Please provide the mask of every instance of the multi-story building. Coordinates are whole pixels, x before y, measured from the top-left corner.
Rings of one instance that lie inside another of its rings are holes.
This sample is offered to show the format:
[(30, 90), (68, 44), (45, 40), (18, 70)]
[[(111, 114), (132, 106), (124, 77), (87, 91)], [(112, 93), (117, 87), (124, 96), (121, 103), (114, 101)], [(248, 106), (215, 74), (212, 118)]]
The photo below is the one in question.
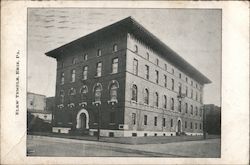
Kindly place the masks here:
[(208, 134), (216, 134), (220, 135), (221, 133), (221, 108), (213, 104), (205, 104), (204, 106), (205, 120), (204, 118), (205, 124), (205, 129)]
[(202, 74), (132, 18), (129, 17), (122, 20), (46, 53), (46, 55), (55, 58), (57, 63), (56, 95), (55, 97), (56, 107), (53, 124), (53, 132), (68, 133), (83, 129), (88, 130), (91, 135), (97, 134), (98, 123), (100, 123), (100, 132), (101, 136), (173, 136), (178, 134), (197, 135), (203, 135), (202, 102), (203, 86), (211, 81)]

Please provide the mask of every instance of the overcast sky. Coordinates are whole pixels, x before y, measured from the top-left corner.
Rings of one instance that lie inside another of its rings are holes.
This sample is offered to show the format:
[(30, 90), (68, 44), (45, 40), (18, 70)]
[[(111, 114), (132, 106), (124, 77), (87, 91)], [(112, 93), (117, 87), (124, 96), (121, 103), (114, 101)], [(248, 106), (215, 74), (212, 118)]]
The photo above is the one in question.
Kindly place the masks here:
[(220, 106), (221, 62), (221, 10), (181, 9), (97, 9), (75, 8), (67, 9), (65, 8), (57, 9), (28, 9), (28, 91), (49, 96), (55, 96), (56, 66), (56, 60), (46, 56), (44, 53), (85, 35), (125, 18), (131, 16), (162, 41), (171, 48), (212, 81), (212, 83), (205, 85), (204, 92), (204, 104), (215, 104)]

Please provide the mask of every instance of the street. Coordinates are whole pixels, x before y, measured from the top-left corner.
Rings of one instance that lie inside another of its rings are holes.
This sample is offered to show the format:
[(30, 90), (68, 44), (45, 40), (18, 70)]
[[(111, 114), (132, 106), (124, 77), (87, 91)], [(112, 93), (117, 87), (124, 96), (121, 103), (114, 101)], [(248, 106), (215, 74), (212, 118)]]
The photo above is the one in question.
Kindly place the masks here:
[(63, 138), (47, 137), (43, 136), (32, 136), (28, 135), (27, 144), (27, 156), (53, 156), (76, 157), (102, 157), (106, 156), (113, 157), (202, 157), (215, 157), (213, 158), (220, 157), (220, 139), (211, 139), (195, 141), (176, 142), (161, 144), (145, 144), (137, 145), (102, 142), (82, 140), (69, 139)]

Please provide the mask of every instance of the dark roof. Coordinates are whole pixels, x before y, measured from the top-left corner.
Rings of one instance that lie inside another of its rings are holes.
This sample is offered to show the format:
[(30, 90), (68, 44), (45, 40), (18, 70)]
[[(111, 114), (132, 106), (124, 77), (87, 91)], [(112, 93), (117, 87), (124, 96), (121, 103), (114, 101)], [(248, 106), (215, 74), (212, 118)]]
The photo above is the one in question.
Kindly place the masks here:
[(203, 84), (210, 83), (212, 82), (205, 76), (196, 69), (174, 51), (161, 41), (155, 36), (146, 29), (140, 24), (131, 17), (127, 17), (127, 18), (105, 27), (101, 29), (82, 37), (64, 45), (46, 53), (44, 53), (48, 56), (56, 58), (58, 53), (59, 54), (64, 49), (68, 48), (69, 46), (73, 46), (78, 44), (81, 43), (87, 43), (91, 38), (95, 38), (100, 35), (111, 32), (115, 31), (124, 30), (134, 35), (139, 40), (143, 42), (148, 46), (152, 48), (154, 51), (158, 52), (170, 62), (185, 73), (199, 82)]

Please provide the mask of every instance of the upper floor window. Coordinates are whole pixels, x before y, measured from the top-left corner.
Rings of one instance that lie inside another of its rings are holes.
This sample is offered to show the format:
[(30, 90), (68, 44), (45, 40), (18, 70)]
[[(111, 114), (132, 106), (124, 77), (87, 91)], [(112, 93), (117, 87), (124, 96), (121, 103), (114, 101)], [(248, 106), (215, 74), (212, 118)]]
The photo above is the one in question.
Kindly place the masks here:
[(62, 90), (61, 89), (59, 93), (60, 99), (60, 103), (63, 104), (64, 102), (64, 91)]
[(145, 78), (148, 79), (149, 79), (149, 66), (147, 65), (145, 65)]
[(138, 46), (136, 45), (134, 45), (134, 52), (137, 53), (138, 53)]
[(191, 89), (191, 98), (193, 98), (193, 89)]
[(167, 71), (167, 64), (165, 64), (165, 71)]
[(191, 121), (190, 124), (190, 129), (193, 129), (193, 126)]
[(174, 98), (171, 98), (171, 110), (174, 110)]
[(198, 84), (196, 82), (196, 88), (198, 88)]
[(172, 83), (172, 88), (170, 89), (174, 90), (174, 79), (171, 79)]
[(88, 54), (86, 52), (83, 56), (83, 60), (86, 61), (88, 58)]
[(162, 126), (165, 127), (166, 125), (166, 118), (163, 118), (162, 122)]
[(94, 87), (94, 92), (95, 102), (98, 102), (99, 101), (100, 103), (101, 99), (101, 95), (102, 87), (100, 83), (97, 83)]
[(199, 111), (201, 112), (199, 113), (201, 117), (202, 115), (202, 109), (201, 107)]
[(200, 101), (202, 104), (202, 94), (200, 92)]
[(146, 59), (149, 60), (149, 53), (147, 51), (146, 55)]
[(185, 103), (185, 113), (188, 113), (188, 103)]
[(112, 61), (112, 73), (118, 73), (118, 58), (114, 58)]
[(148, 105), (149, 103), (149, 92), (147, 88), (144, 90), (144, 103)]
[(80, 90), (81, 99), (82, 101), (86, 101), (87, 100), (87, 96), (86, 95), (88, 91), (88, 87), (85, 85), (84, 84)]
[(132, 90), (132, 96), (131, 100), (138, 102), (137, 101), (137, 91), (138, 93), (137, 86), (134, 84), (133, 83)]
[(155, 106), (158, 107), (159, 105), (159, 96), (158, 92), (155, 92)]
[(181, 73), (179, 73), (179, 77), (181, 80), (182, 76)]
[(65, 78), (64, 77), (64, 71), (63, 73), (62, 71), (61, 76), (60, 84), (63, 85), (64, 83)]
[(136, 113), (132, 113), (132, 124), (135, 125), (136, 123)]
[(195, 129), (197, 129), (197, 123), (195, 123)]
[(186, 120), (184, 126), (185, 124), (185, 128), (187, 128), (187, 122)]
[(155, 70), (156, 76), (156, 83), (159, 83), (159, 71)]
[(197, 117), (198, 113), (198, 107), (196, 105), (195, 110), (195, 114)]
[(136, 75), (138, 75), (138, 61), (139, 60), (135, 59), (133, 61), (133, 73)]
[(144, 115), (144, 125), (147, 125), (147, 115)]
[(75, 82), (76, 72), (74, 68), (72, 71), (71, 69), (71, 82)]
[(76, 89), (74, 88), (70, 88), (69, 91), (69, 93), (67, 94), (71, 95), (71, 96), (76, 94)]
[(178, 91), (180, 95), (182, 91), (182, 84), (180, 82), (178, 85)]
[(188, 77), (186, 77), (186, 82), (188, 82)]
[(193, 105), (191, 105), (190, 108), (190, 113), (193, 114)]
[(61, 68), (65, 67), (64, 66), (64, 62), (62, 60), (61, 64)]
[(156, 58), (156, 65), (159, 66), (159, 60), (160, 59)]
[(163, 100), (163, 108), (167, 109), (167, 97), (168, 96), (164, 95)]
[(110, 85), (110, 100), (113, 101), (117, 101), (117, 91), (119, 87), (119, 86), (118, 82), (114, 80)]
[(101, 49), (98, 49), (97, 51), (97, 55), (98, 57), (102, 55), (102, 53)]
[(154, 126), (157, 126), (157, 117), (154, 117)]
[(186, 86), (186, 91), (185, 92), (187, 97), (188, 95), (188, 86)]
[(72, 64), (76, 64), (77, 62), (77, 58), (73, 58), (72, 63)]
[(191, 86), (193, 86), (193, 81), (191, 79)]
[(117, 50), (117, 44), (114, 44), (113, 47), (113, 52), (117, 52), (118, 48)]
[(172, 67), (172, 74), (174, 74), (174, 69)]
[(195, 100), (198, 101), (198, 93), (196, 91)]
[(164, 75), (164, 87), (167, 87), (167, 77), (168, 76)]
[(181, 112), (182, 106), (181, 108), (182, 102), (180, 101), (179, 100), (178, 107), (179, 112)]
[(98, 62), (96, 65), (96, 76), (99, 77), (102, 75), (102, 62)]
[(83, 69), (83, 80), (86, 80), (87, 79), (88, 67), (89, 66), (84, 66)]
[(170, 126), (173, 127), (173, 119), (171, 119), (170, 122)]

